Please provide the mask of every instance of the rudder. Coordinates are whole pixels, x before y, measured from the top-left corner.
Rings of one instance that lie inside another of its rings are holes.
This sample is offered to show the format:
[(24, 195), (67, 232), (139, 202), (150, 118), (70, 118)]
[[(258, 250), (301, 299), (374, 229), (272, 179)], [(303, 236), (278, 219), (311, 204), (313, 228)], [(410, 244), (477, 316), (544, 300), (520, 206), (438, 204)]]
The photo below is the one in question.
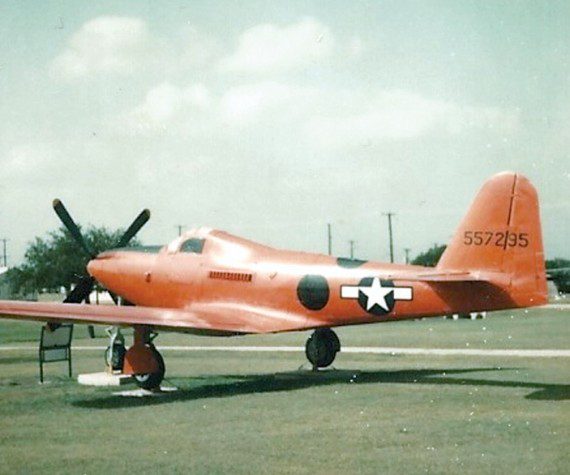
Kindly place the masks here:
[(477, 195), (436, 267), (441, 270), (468, 271), (473, 272), (484, 271), (506, 275), (510, 277), (507, 291), (518, 306), (542, 305), (547, 302), (547, 291), (538, 197), (536, 190), (526, 177), (512, 172), (504, 172), (494, 176), (485, 183)]

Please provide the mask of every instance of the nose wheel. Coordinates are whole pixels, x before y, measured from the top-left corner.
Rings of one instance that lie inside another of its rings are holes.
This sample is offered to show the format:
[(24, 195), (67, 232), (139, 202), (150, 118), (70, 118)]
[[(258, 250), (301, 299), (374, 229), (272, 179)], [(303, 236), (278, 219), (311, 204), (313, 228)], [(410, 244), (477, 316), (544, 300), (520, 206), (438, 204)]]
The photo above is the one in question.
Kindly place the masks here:
[(307, 341), (305, 348), (306, 357), (313, 366), (313, 369), (325, 368), (331, 365), (337, 354), (341, 349), (340, 341), (335, 332), (328, 328), (321, 328), (314, 331)]

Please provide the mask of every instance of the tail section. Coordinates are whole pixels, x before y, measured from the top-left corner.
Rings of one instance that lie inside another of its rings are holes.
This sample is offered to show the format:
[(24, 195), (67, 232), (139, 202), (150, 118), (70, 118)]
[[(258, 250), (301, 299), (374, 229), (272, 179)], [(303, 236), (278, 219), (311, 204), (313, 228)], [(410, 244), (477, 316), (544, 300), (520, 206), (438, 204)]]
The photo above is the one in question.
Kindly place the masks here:
[(520, 174), (505, 172), (494, 176), (483, 185), (439, 262), (437, 269), (441, 271), (454, 271), (485, 272), (502, 275), (501, 286), (509, 295), (517, 307), (540, 305), (547, 302), (547, 289), (542, 238), (537, 192), (529, 180)]

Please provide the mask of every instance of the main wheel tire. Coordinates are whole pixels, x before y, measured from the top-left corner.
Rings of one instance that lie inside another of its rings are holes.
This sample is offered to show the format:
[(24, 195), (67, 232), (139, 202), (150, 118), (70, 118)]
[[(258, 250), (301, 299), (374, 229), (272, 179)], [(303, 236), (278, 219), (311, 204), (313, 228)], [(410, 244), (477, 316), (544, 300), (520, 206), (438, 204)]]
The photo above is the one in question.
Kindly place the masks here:
[(133, 375), (138, 386), (143, 389), (151, 390), (160, 388), (160, 385), (164, 378), (165, 372), (165, 365), (162, 356), (154, 346), (152, 346), (151, 349), (158, 365), (158, 370), (152, 373), (138, 374)]
[(126, 349), (124, 345), (120, 343), (117, 343), (113, 345), (111, 358), (109, 358), (109, 354), (111, 351), (111, 347), (109, 346), (106, 348), (104, 358), (105, 356), (105, 363), (107, 364), (111, 363), (111, 368), (113, 371), (122, 370), (125, 356), (126, 352)]
[(322, 328), (315, 331), (307, 341), (305, 350), (307, 358), (312, 365), (317, 368), (324, 368), (330, 366), (334, 360), (338, 351), (340, 351), (340, 342), (335, 332), (328, 328)]

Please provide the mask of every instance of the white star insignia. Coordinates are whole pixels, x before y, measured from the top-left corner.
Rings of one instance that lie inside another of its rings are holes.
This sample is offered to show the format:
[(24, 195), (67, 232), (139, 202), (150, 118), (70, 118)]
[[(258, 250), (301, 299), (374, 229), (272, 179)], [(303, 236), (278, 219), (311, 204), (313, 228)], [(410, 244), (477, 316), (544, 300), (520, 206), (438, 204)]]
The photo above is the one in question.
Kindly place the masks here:
[(386, 299), (390, 293), (393, 293), (393, 300), (412, 300), (413, 296), (413, 287), (383, 286), (381, 280), (377, 277), (373, 277), (370, 285), (366, 286), (360, 285), (341, 285), (341, 298), (346, 299), (358, 299), (361, 291), (367, 298), (365, 310), (370, 312), (376, 304), (387, 313), (391, 311)]
[(394, 291), (394, 287), (382, 287), (381, 283), (379, 279), (375, 277), (372, 282), (371, 287), (359, 287), (360, 292), (364, 293), (367, 297), (367, 303), (366, 310), (369, 311), (374, 305), (378, 305), (386, 311), (388, 312), (390, 310), (387, 304), (386, 299), (387, 295)]

